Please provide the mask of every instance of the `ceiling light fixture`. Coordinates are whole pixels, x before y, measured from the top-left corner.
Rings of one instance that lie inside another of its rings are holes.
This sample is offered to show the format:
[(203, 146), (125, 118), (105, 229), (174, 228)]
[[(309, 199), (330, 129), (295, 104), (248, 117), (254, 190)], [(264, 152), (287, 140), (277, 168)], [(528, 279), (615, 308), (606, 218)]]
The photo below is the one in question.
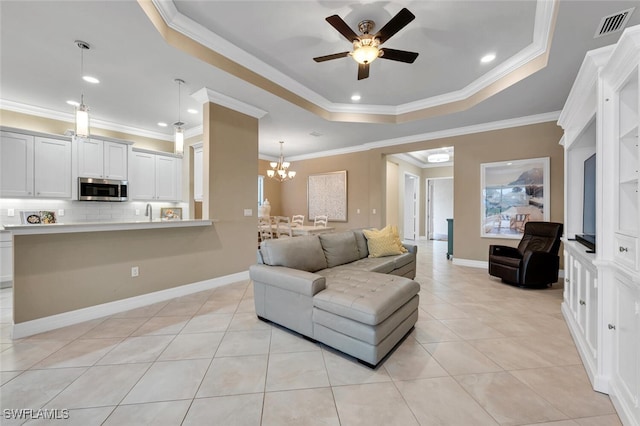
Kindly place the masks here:
[(80, 106), (80, 103), (74, 100), (67, 100), (66, 103), (71, 106), (76, 107)]
[(450, 157), (449, 154), (445, 153), (436, 153), (428, 155), (427, 160), (430, 163), (438, 163), (445, 162), (449, 161)]
[(191, 114), (197, 114), (198, 112), (198, 110), (194, 109), (188, 109), (187, 112)]
[(488, 63), (492, 61), (496, 58), (496, 55), (492, 53), (491, 53), (482, 57), (481, 60), (482, 63)]
[(95, 78), (97, 77), (89, 76), (84, 76), (82, 77), (84, 81), (94, 84), (96, 84), (100, 83), (99, 79)]
[(296, 175), (296, 171), (288, 170), (291, 164), (290, 162), (284, 161), (283, 150), (283, 146), (284, 142), (280, 140), (280, 156), (278, 162), (270, 162), (271, 170), (267, 170), (267, 176), (274, 179), (278, 180), (282, 182), (289, 179), (293, 179)]
[[(80, 103), (76, 108), (75, 114), (76, 124), (75, 132), (76, 136), (83, 137), (89, 137), (89, 109), (84, 103), (84, 99), (83, 90), (81, 90), (81, 99)], [(84, 74), (83, 69), (84, 62), (83, 59), (83, 52), (90, 49), (90, 44), (80, 40), (73, 41), (77, 45), (81, 52), (81, 66), (80, 72), (81, 78)]]
[(163, 122), (158, 122), (157, 125), (161, 127), (167, 127), (168, 125), (167, 123)]
[(354, 50), (350, 54), (355, 61), (364, 65), (369, 64), (382, 55), (382, 51), (378, 47), (380, 43), (380, 40), (369, 33), (374, 27), (374, 22), (370, 20), (365, 20), (360, 22), (358, 26), (361, 33), (363, 34), (360, 38), (353, 41), (353, 46)]
[(185, 83), (183, 79), (177, 79), (173, 80), (178, 84), (178, 121), (173, 123), (175, 132), (174, 133), (175, 144), (174, 148), (176, 154), (182, 155), (184, 151), (184, 131), (183, 127), (185, 123), (181, 121), (180, 117), (181, 103), (181, 85)]
[(351, 100), (353, 101), (357, 101), (361, 100), (361, 96), (357, 94), (355, 94), (351, 96)]

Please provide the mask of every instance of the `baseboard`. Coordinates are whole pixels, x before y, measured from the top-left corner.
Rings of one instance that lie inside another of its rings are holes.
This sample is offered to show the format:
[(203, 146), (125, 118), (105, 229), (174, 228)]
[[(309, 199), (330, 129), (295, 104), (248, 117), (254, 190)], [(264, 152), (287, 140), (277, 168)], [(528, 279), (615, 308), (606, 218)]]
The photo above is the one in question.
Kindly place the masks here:
[[(482, 261), (466, 259), (461, 259), (453, 257), (453, 263), (454, 265), (470, 267), (488, 269), (488, 261)], [(559, 279), (564, 277), (565, 274), (563, 269), (559, 269)]]
[(48, 331), (115, 314), (175, 298), (219, 287), (225, 285), (249, 279), (248, 271), (242, 272), (189, 284), (125, 299), (106, 303), (37, 319), (13, 325), (12, 334), (12, 339), (17, 339)]

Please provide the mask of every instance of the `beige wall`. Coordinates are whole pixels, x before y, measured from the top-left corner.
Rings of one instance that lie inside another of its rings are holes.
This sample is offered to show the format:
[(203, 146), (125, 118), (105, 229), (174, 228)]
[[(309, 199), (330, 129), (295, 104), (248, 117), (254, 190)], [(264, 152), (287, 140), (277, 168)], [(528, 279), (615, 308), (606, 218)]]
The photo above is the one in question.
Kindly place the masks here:
[[(282, 185), (282, 207), (284, 214), (290, 215), (302, 212), (306, 215), (306, 183), (309, 174), (348, 170), (348, 223), (333, 223), (338, 228), (353, 228), (369, 226), (378, 227), (386, 222), (387, 155), (453, 145), (455, 154), (453, 170), (427, 171), (422, 172), (421, 192), (424, 185), (425, 173), (435, 173), (454, 177), (454, 258), (484, 261), (488, 260), (488, 245), (493, 244), (517, 245), (517, 240), (480, 237), (480, 164), (488, 162), (544, 157), (550, 157), (551, 171), (551, 221), (563, 222), (563, 199), (564, 195), (563, 178), (563, 149), (558, 143), (562, 135), (561, 129), (553, 122), (532, 125), (381, 148), (368, 151), (301, 161), (296, 161), (292, 166), (298, 173), (295, 179)], [(355, 212), (358, 207), (362, 210), (359, 216)], [(421, 230), (425, 220), (421, 217)], [(376, 214), (371, 213), (376, 208)]]
[[(6, 110), (0, 110), (0, 125), (33, 131), (58, 135), (63, 135), (66, 130), (70, 129), (74, 130), (74, 123), (29, 115)], [(91, 127), (91, 135), (98, 137), (102, 136), (120, 139), (133, 142), (136, 148), (167, 152), (174, 152), (174, 142), (140, 136), (114, 131)]]
[(387, 161), (386, 166), (386, 225), (391, 224), (396, 226), (399, 222), (399, 205), (400, 201), (399, 186), (399, 165), (395, 162)]
[[(78, 309), (245, 271), (255, 261), (256, 239), (256, 217), (243, 217), (243, 208), (256, 208), (257, 192), (256, 180), (258, 135), (258, 120), (225, 108), (213, 105), (206, 107), (205, 146), (209, 146), (209, 156), (205, 155), (211, 162), (210, 182), (205, 182), (206, 215), (217, 220), (212, 226), (203, 227), (23, 236), (16, 236), (14, 243), (14, 322), (19, 323)], [(131, 266), (139, 266), (140, 277), (130, 278)]]

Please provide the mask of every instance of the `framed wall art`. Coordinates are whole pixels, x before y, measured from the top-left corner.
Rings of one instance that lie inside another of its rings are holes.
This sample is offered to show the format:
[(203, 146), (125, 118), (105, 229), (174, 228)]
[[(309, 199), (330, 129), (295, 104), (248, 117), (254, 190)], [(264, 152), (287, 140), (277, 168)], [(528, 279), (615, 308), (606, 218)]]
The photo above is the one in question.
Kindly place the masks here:
[(329, 221), (338, 222), (347, 222), (347, 170), (310, 175), (308, 178), (308, 220), (313, 221), (316, 215), (327, 215)]
[(550, 177), (549, 172), (550, 162), (549, 157), (488, 163), (481, 164), (481, 237), (522, 239), (525, 224), (530, 221), (550, 221), (550, 204), (549, 199)]

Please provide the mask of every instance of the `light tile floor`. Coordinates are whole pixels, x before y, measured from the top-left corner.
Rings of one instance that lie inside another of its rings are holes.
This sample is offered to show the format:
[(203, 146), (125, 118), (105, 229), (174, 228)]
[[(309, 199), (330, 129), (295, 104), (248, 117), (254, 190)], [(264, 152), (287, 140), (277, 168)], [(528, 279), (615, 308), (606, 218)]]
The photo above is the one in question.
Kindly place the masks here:
[(325, 346), (312, 343), (278, 327), (258, 321), (253, 310), (252, 288), (249, 282), (238, 283), (19, 340), (9, 339), (13, 292), (9, 289), (0, 290), (1, 319), (0, 387), (3, 426), (26, 422), (9, 418), (5, 409), (68, 409), (68, 420), (30, 420), (25, 424), (114, 425), (388, 425), (617, 425), (621, 424), (608, 397), (593, 391), (559, 310), (563, 292), (559, 283), (546, 290), (527, 290), (508, 286), (488, 276), (485, 270), (455, 266), (445, 258), (445, 242), (419, 242), (418, 280), (421, 284), (420, 317), (413, 332), (377, 370), (371, 370)]

